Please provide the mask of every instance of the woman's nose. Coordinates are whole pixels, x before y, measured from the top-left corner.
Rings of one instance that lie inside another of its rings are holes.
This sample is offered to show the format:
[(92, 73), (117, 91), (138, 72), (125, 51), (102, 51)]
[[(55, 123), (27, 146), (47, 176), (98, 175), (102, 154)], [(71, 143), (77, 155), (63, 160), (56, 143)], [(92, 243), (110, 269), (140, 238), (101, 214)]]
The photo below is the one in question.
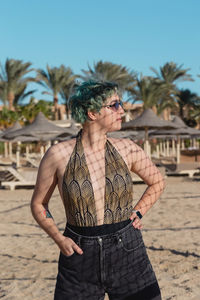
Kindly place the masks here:
[(124, 114), (124, 111), (123, 106), (120, 105), (119, 108), (119, 112), (122, 114)]

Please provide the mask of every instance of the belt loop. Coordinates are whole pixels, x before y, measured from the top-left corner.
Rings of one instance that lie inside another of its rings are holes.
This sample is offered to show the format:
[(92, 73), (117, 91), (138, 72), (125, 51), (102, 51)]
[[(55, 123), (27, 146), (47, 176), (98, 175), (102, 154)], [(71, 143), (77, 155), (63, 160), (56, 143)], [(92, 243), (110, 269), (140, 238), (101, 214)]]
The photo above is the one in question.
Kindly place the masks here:
[(81, 246), (81, 236), (78, 236), (77, 239), (77, 244), (80, 248)]

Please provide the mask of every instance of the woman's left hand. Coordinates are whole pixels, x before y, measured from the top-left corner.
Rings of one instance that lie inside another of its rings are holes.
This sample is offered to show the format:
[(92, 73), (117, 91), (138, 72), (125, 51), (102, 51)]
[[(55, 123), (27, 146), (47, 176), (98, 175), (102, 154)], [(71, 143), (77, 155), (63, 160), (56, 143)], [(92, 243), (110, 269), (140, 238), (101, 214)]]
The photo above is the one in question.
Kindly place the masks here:
[(142, 227), (141, 219), (137, 216), (135, 212), (134, 211), (130, 218), (132, 221), (133, 219), (133, 223), (132, 224), (134, 228), (138, 229), (142, 229), (143, 225)]

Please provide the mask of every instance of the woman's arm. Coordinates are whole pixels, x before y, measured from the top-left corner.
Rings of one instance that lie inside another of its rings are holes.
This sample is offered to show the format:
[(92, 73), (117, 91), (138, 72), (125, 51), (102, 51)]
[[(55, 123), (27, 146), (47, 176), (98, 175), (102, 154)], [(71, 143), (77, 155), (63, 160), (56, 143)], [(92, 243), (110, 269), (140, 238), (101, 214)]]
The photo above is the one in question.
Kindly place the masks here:
[[(156, 167), (150, 159), (145, 153), (139, 146), (132, 142), (131, 153), (131, 171), (132, 171), (142, 178), (143, 180), (148, 186), (142, 196), (136, 204), (134, 208), (134, 210), (139, 210), (139, 211), (143, 217), (146, 213), (153, 205), (158, 199), (162, 192), (164, 191), (165, 185), (164, 179), (157, 167)], [(134, 212), (132, 217), (136, 217)]]
[(37, 222), (44, 231), (52, 238), (62, 251), (66, 255), (71, 255), (75, 251), (82, 255), (82, 250), (69, 238), (64, 237), (58, 229), (48, 208), (48, 204), (55, 188), (57, 184), (57, 169), (59, 162), (60, 157), (57, 156), (61, 153), (57, 149), (57, 148), (53, 146), (47, 152), (41, 162), (38, 172), (36, 184), (31, 201), (31, 209), (33, 216)]

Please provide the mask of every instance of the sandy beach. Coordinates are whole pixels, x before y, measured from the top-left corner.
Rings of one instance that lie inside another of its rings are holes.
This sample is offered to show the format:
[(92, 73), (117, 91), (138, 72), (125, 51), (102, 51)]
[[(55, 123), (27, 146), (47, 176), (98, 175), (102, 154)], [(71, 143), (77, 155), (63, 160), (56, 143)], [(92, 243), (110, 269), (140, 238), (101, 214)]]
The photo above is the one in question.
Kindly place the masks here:
[[(200, 227), (199, 223), (200, 195), (200, 178), (196, 179), (192, 179), (184, 177), (171, 178), (166, 179), (167, 185), (165, 191), (159, 200), (143, 219), (143, 234), (150, 258), (158, 279), (161, 289), (163, 300), (200, 300)], [(31, 215), (29, 205), (33, 189), (18, 189), (14, 191), (4, 190), (0, 190), (0, 234), (1, 238), (0, 255), (0, 298), (7, 300), (49, 300), (53, 299), (53, 295), (57, 270), (57, 263), (59, 252), (58, 248), (53, 242), (38, 226)], [(50, 202), (50, 209), (60, 230), (63, 231), (65, 226), (65, 218), (61, 200), (56, 189)], [(134, 192), (135, 202), (140, 197), (146, 186), (143, 184), (134, 184)]]

